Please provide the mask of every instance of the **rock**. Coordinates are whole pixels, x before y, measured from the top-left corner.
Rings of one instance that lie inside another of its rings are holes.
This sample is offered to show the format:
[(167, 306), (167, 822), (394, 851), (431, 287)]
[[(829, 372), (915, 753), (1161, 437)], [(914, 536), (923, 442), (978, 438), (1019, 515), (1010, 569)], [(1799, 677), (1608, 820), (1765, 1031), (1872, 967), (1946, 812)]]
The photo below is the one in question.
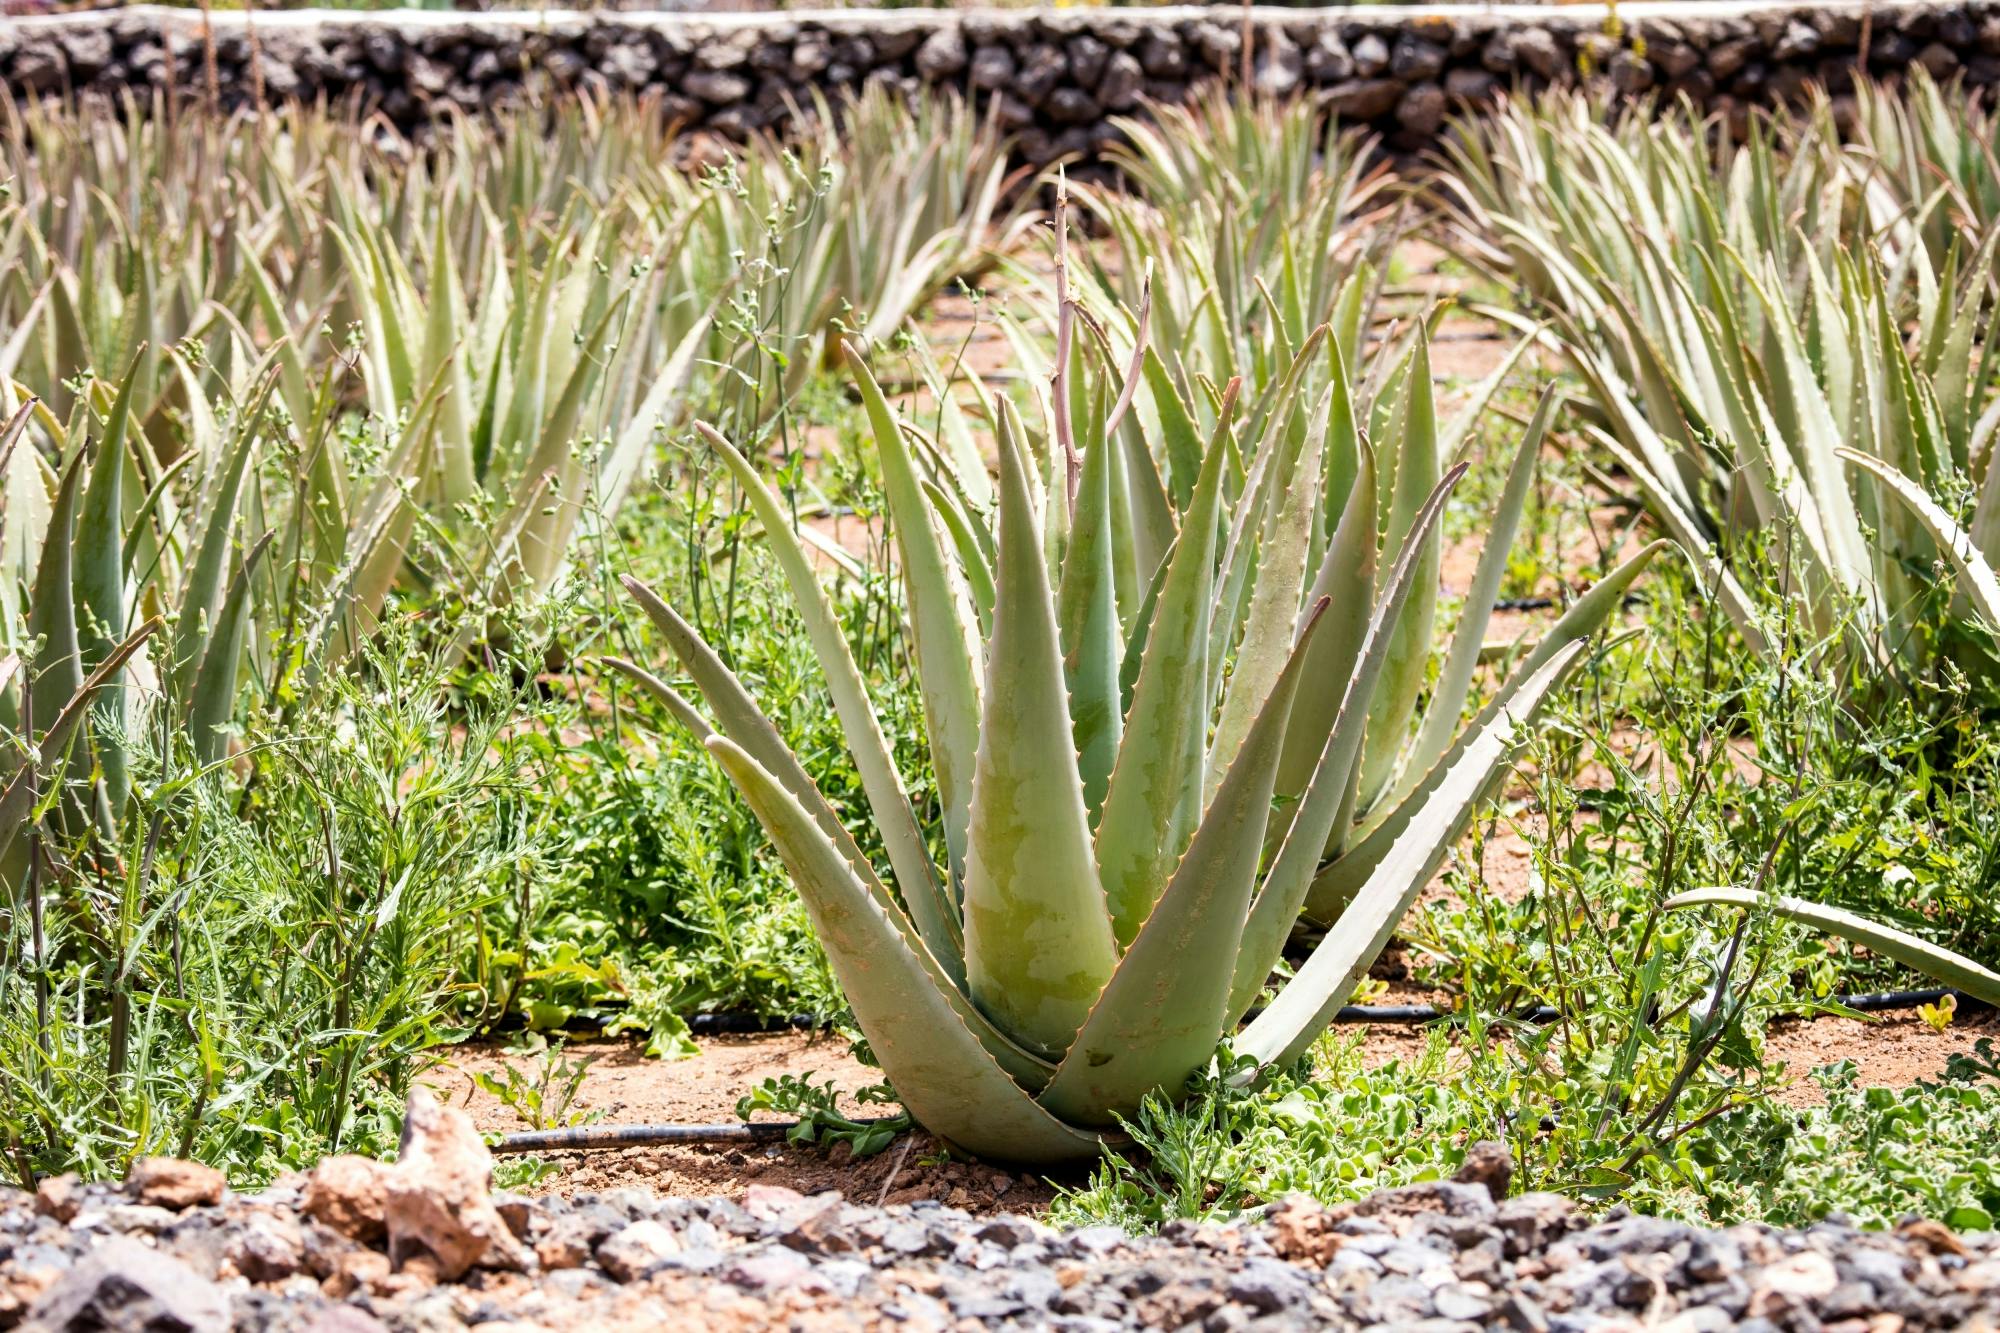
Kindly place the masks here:
[(1158, 80), (1176, 80), (1185, 77), (1188, 71), (1186, 51), (1177, 35), (1149, 29), (1139, 40), (1137, 58), (1144, 73), (1150, 78)]
[(662, 1223), (649, 1219), (632, 1223), (605, 1239), (596, 1247), (596, 1257), (607, 1273), (621, 1282), (635, 1282), (646, 1276), (672, 1256), (681, 1252), (683, 1246), (678, 1236)]
[(954, 77), (966, 68), (969, 62), (969, 55), (964, 37), (960, 29), (954, 26), (940, 27), (926, 38), (916, 50), (915, 63), (918, 72), (924, 79), (935, 82)]
[(396, 1168), (389, 1175), (384, 1218), (391, 1260), (399, 1267), (416, 1256), (427, 1256), (435, 1262), (440, 1276), (452, 1280), (474, 1266), (521, 1270), (531, 1267), (533, 1255), (522, 1247), (490, 1201), (492, 1158), (468, 1116), (458, 1110), (440, 1106), (429, 1092), (419, 1086), (410, 1096)]
[(1260, 96), (1285, 97), (1300, 85), (1304, 65), (1302, 53), (1297, 45), (1281, 29), (1272, 31), (1259, 45), (1254, 58), (1253, 87)]
[(741, 101), (749, 95), (752, 85), (748, 79), (738, 74), (710, 69), (698, 69), (685, 76), (680, 84), (684, 92), (712, 106), (725, 106)]
[(60, 46), (50, 42), (37, 42), (22, 46), (14, 52), (9, 81), (31, 93), (54, 92), (68, 81), (68, 60)]
[(230, 1233), (225, 1244), (225, 1256), (237, 1272), (254, 1283), (276, 1283), (300, 1271), (304, 1264), (304, 1242), (301, 1226), (290, 1216), (261, 1211), (252, 1214)]
[(1094, 87), (1100, 80), (1111, 51), (1110, 47), (1097, 37), (1084, 33), (1071, 37), (1065, 46), (1070, 78), (1085, 88)]
[(110, 32), (100, 27), (75, 28), (64, 35), (62, 43), (72, 80), (79, 83), (94, 77), (111, 65), (115, 55)]
[[(1506, 1199), (1514, 1170), (1511, 1154), (1505, 1144), (1494, 1140), (1481, 1140), (1473, 1143), (1467, 1150), (1465, 1161), (1453, 1178), (1457, 1183), (1483, 1186), (1497, 1205)], [(1457, 96), (1472, 98), (1476, 94), (1452, 90), (1449, 79), (1446, 87)]]
[(1354, 79), (1335, 84), (1327, 90), (1326, 102), (1330, 110), (1344, 119), (1366, 121), (1377, 119), (1387, 114), (1396, 107), (1403, 93), (1403, 86), (1394, 79)]
[(1099, 84), (1098, 97), (1106, 108), (1113, 111), (1129, 110), (1138, 104), (1144, 81), (1144, 71), (1138, 60), (1127, 51), (1114, 51), (1107, 60), (1104, 72)]
[(1578, 1219), (1575, 1205), (1565, 1197), (1550, 1193), (1535, 1192), (1505, 1200), (1495, 1208), (1494, 1223), (1503, 1235), (1506, 1257), (1515, 1258), (1540, 1250), (1573, 1228)]
[(998, 91), (1009, 87), (1014, 82), (1015, 62), (1012, 52), (1004, 46), (990, 45), (977, 48), (971, 62), (969, 79), (974, 88), (990, 91)]
[(37, 1183), (35, 1194), (35, 1212), (66, 1224), (75, 1217), (83, 1203), (83, 1191), (79, 1177), (74, 1172), (46, 1178)]
[(1759, 1269), (1752, 1280), (1758, 1292), (1769, 1292), (1791, 1297), (1811, 1298), (1827, 1295), (1839, 1285), (1839, 1279), (1833, 1264), (1826, 1256), (1814, 1251), (1802, 1251)]
[(347, 1238), (365, 1244), (377, 1243), (384, 1238), (389, 1168), (372, 1159), (353, 1155), (338, 1155), (323, 1159), (308, 1176), (303, 1196), (303, 1211), (310, 1217)]
[(1390, 71), (1393, 76), (1407, 82), (1436, 80), (1443, 71), (1447, 53), (1444, 49), (1426, 40), (1406, 34), (1397, 40), (1390, 62)]
[(229, 1327), (229, 1301), (224, 1291), (177, 1259), (127, 1237), (114, 1235), (107, 1237), (50, 1287), (29, 1311), (29, 1330), (142, 1330), (146, 1333), (217, 1333)]
[(214, 1205), (221, 1201), (227, 1187), (225, 1173), (201, 1163), (170, 1158), (139, 1158), (129, 1169), (125, 1183), (127, 1193), (138, 1203), (178, 1211), (193, 1207)]
[(1372, 78), (1386, 72), (1390, 65), (1390, 50), (1381, 37), (1370, 32), (1352, 45), (1352, 58), (1356, 74), (1364, 78)]
[(1012, 85), (1015, 93), (1033, 105), (1040, 106), (1067, 73), (1067, 58), (1063, 51), (1052, 44), (1038, 43), (1022, 54)]
[(1396, 106), (1395, 115), (1400, 126), (1409, 133), (1422, 136), (1434, 135), (1442, 126), (1449, 109), (1448, 100), (1442, 88), (1434, 82), (1423, 82), (1410, 87), (1403, 95)]

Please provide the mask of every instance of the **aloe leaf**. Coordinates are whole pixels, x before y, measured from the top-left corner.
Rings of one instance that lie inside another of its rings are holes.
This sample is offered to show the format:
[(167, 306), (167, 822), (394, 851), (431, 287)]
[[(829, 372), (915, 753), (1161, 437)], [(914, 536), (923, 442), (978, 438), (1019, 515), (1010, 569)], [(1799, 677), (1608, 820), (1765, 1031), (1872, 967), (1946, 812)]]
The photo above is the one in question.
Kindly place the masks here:
[(192, 699), (194, 677), (226, 588), (227, 564), (233, 539), (244, 478), (261, 429), (264, 410), (277, 381), (275, 372), (261, 373), (255, 392), (238, 416), (234, 440), (224, 461), (218, 484), (208, 498), (208, 508), (182, 596), (167, 672), (169, 695), (185, 707)]
[[(137, 369), (136, 360), (116, 396), (92, 466), (74, 536), (73, 594), (81, 668), (91, 670), (104, 660), (125, 632), (125, 596), (122, 522), (125, 430)], [(97, 704), (96, 749), (110, 809), (122, 811), (129, 788), (128, 762), (122, 742), (125, 713), (123, 689), (115, 681), (107, 684)]]
[(2000, 975), (1976, 961), (1921, 938), (1853, 912), (1784, 895), (1769, 895), (1753, 890), (1726, 886), (1692, 890), (1669, 899), (1664, 905), (1669, 910), (1706, 906), (1729, 906), (1752, 910), (1766, 908), (1808, 927), (1846, 939), (1922, 973), (1990, 1005), (2000, 1005)]
[(912, 917), (930, 948), (940, 959), (956, 957), (961, 947), (955, 909), (939, 878), (850, 646), (844, 628), (814, 573), (813, 565), (792, 527), (786, 508), (741, 453), (704, 422), (696, 427), (731, 470), (764, 528), (767, 544), (783, 572), (827, 682), (898, 883)]
[(979, 656), (976, 632), (965, 594), (955, 578), (920, 485), (919, 473), (891, 408), (868, 369), (860, 348), (851, 346), (846, 350), (874, 434), (899, 554), (909, 591), (911, 627), (934, 770), (937, 778), (952, 872), (959, 873), (966, 857), (973, 777), (980, 738)]
[(1303, 667), (1327, 604), (1315, 605), (1206, 812), (1190, 846), (1040, 1099), (1043, 1104), (1072, 1123), (1109, 1124), (1115, 1115), (1134, 1113), (1144, 1094), (1159, 1089), (1177, 1092), (1194, 1070), (1211, 1057), (1224, 1029), (1241, 935), (1255, 886), (1282, 740)]
[(1539, 451), (1561, 397), (1552, 387), (1544, 394), (1518, 448), (1498, 500), (1490, 512), (1480, 557), (1448, 652), (1433, 688), (1419, 732), (1390, 803), (1406, 795), (1444, 752), (1460, 722), (1512, 544), (1520, 522)]
[(1027, 486), (1027, 470), (1011, 405), (1003, 401), (999, 420), (1000, 486), (997, 596), (972, 794), (963, 901), (967, 984), (976, 1004), (1029, 1049), (1057, 1053), (1069, 1044), (1117, 963), (1117, 949), (1091, 849), (1089, 822), (1069, 725), (1059, 633)]
[(707, 721), (687, 699), (658, 676), (628, 660), (615, 657), (606, 657), (603, 662), (629, 678), (653, 696), (666, 707), (680, 725), (690, 732), (698, 743), (706, 746), (709, 737), (717, 734)]
[(903, 1104), (928, 1131), (969, 1151), (1001, 1159), (1052, 1162), (1088, 1160), (1098, 1154), (1099, 1138), (1066, 1125), (1042, 1109), (978, 1039), (883, 906), (792, 793), (726, 737), (715, 736), (706, 743), (763, 823), (801, 894), (819, 939), (874, 1054)]
[[(1421, 539), (1413, 593), (1392, 628), (1392, 638), (1381, 681), (1369, 703), (1369, 716), (1358, 789), (1360, 807), (1370, 808), (1395, 775), (1414, 709), (1429, 669), (1442, 550), (1442, 531), (1434, 530)], [(1385, 549), (1400, 551), (1414, 530), (1415, 516), (1439, 478), (1441, 463), (1428, 344), (1420, 325), (1384, 450), (1394, 458), (1393, 493), (1384, 537)]]
[(1318, 520), (1320, 461), (1332, 388), (1328, 388), (1290, 468), (1288, 483), (1274, 493), (1272, 511), (1254, 575), (1249, 606), (1207, 760), (1210, 797), (1230, 765), (1299, 641), (1299, 609), (1311, 539)]
[(1663, 551), (1679, 548), (1664, 538), (1644, 548), (1578, 598), (1520, 666), (1496, 696), (1414, 788), (1394, 806), (1377, 812), (1358, 830), (1359, 836), (1341, 843), (1333, 860), (1319, 870), (1305, 904), (1305, 915), (1321, 923), (1333, 921), (1425, 804), (1428, 795), (1441, 781), (1482, 728), (1526, 688), (1527, 683), (1549, 660), (1575, 643), (1594, 635), (1621, 605), (1625, 594), (1651, 561)]
[(1130, 708), (1096, 836), (1096, 857), (1118, 942), (1126, 945), (1135, 935), (1184, 850), (1200, 816), (1207, 728), (1211, 709), (1207, 655), (1214, 586), (1215, 549), (1228, 430), (1236, 386), (1232, 381), (1151, 617)]
[(697, 685), (717, 720), (717, 729), (729, 743), (749, 755), (761, 771), (775, 775), (871, 893), (926, 968), (933, 971), (938, 987), (963, 1002), (961, 1016), (989, 1052), (1024, 1086), (1039, 1088), (1054, 1067), (1001, 1031), (962, 996), (963, 961), (955, 954), (941, 958), (932, 954), (904, 908), (886, 888), (803, 767), (733, 673), (705, 641), (645, 585), (628, 576), (622, 580)]
[(1265, 1067), (1292, 1062), (1302, 1056), (1342, 1006), (1449, 851), (1498, 770), (1512, 758), (1534, 714), (1550, 690), (1584, 649), (1573, 643), (1551, 657), (1491, 719), (1484, 720), (1435, 787), (1426, 792), (1420, 812), (1396, 841), (1312, 954), (1270, 1005), (1241, 1032), (1235, 1047)]
[(231, 578), (215, 622), (208, 634), (200, 668), (194, 679), (187, 726), (198, 760), (205, 766), (222, 758), (226, 748), (226, 730), (232, 716), (247, 632), (251, 579), (275, 534), (267, 531), (253, 546)]
[(61, 706), (48, 725), (36, 738), (35, 757), (12, 772), (0, 794), (0, 859), (4, 859), (18, 833), (24, 829), (32, 809), (37, 776), (41, 765), (67, 745), (70, 737), (94, 703), (97, 692), (119, 674), (145, 641), (162, 628), (162, 621), (156, 617), (142, 624), (110, 653)]
[(2000, 579), (1963, 529), (1914, 482), (1884, 462), (1850, 449), (1839, 449), (1836, 455), (1850, 466), (1868, 472), (1889, 489), (1916, 518), (1938, 546), (1942, 548), (1963, 579), (1969, 600), (1990, 625), (2000, 628)]
[(1118, 679), (1122, 650), (1113, 564), (1117, 533), (1113, 531), (1111, 486), (1114, 456), (1111, 445), (1099, 437), (1086, 448), (1070, 540), (1062, 560), (1056, 608), (1077, 764), (1087, 807), (1093, 820), (1100, 813), (1122, 733), (1123, 716)]
[(32, 666), (34, 689), (25, 721), (31, 735), (44, 729), (80, 688), (83, 678), (73, 586), (73, 539), (82, 478), (89, 468), (85, 442), (78, 437), (71, 457), (61, 472), (30, 593), (26, 627), (29, 637), (40, 641)]
[(964, 577), (982, 635), (990, 635), (992, 615), (996, 594), (990, 560), (977, 529), (946, 490), (933, 481), (924, 480), (923, 490), (945, 528), (959, 557), (961, 571)]

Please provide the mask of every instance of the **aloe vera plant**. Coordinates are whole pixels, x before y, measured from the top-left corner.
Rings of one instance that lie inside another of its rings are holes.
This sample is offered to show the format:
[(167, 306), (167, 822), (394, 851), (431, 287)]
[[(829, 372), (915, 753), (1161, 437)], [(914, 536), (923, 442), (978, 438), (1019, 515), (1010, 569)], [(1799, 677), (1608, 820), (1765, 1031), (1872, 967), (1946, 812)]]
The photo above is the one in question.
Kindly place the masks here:
[[(1987, 498), (1996, 415), (1987, 407), (2000, 372), (1985, 331), (1996, 241), (1991, 231), (1971, 250), (1952, 234), (1935, 262), (1924, 222), (1936, 200), (1906, 202), (1831, 140), (1831, 126), (1779, 124), (1761, 129), (1746, 147), (1711, 162), (1695, 128), (1674, 119), (1607, 127), (1580, 103), (1556, 98), (1544, 107), (1516, 109), (1458, 141), (1452, 191), (1471, 255), (1502, 253), (1551, 322), (1545, 332), (1586, 382), (1593, 438), (1614, 457), (1663, 528), (1689, 550), (1747, 641), (1763, 646), (1773, 599), (1734, 554), (1753, 535), (1787, 568), (1786, 588), (1817, 634), (1843, 643), (1845, 661), (1870, 669), (1923, 666), (1924, 638), (1904, 632), (1935, 557), (1993, 556), (2000, 501)], [(1936, 502), (1963, 478), (1982, 493), (1965, 542), (1941, 535), (1956, 523)], [(1497, 235), (1500, 252), (1470, 238), (1475, 230)]]
[[(1038, 436), (1003, 398), (974, 404), (995, 430), (997, 484), (893, 410), (855, 355), (855, 378), (871, 421), (905, 584), (941, 817), (934, 835), (920, 827), (830, 600), (780, 499), (728, 440), (704, 431), (749, 498), (824, 667), (892, 874), (883, 879), (721, 657), (651, 589), (627, 582), (708, 706), (708, 716), (657, 675), (619, 662), (705, 741), (765, 826), (800, 891), (864, 1031), (905, 1103), (925, 1126), (974, 1152), (1039, 1162), (1081, 1157), (1149, 1091), (1175, 1092), (1226, 1036), (1265, 1065), (1298, 1057), (1342, 1003), (1482, 798), (1548, 695), (1650, 555), (1641, 556), (1583, 599), (1523, 661), (1469, 727), (1459, 730), (1492, 590), (1522, 502), (1519, 459), (1458, 635), (1414, 740), (1408, 739), (1430, 658), (1440, 514), (1464, 466), (1441, 459), (1422, 338), (1406, 356), (1382, 430), (1367, 444), (1323, 328), (1301, 348), (1262, 440), (1235, 438), (1235, 383), (1223, 390), (1209, 439), (1193, 437), (1184, 402), (1164, 439), (1149, 439), (1129, 411), (1141, 370), (1079, 351)], [(1301, 911), (1313, 906), (1334, 924), (1299, 976), (1239, 1033)], [(1317, 402), (1295, 399), (1308, 365), (1324, 358), (1337, 366)], [(1519, 456), (1531, 459), (1553, 406), (1546, 403)]]

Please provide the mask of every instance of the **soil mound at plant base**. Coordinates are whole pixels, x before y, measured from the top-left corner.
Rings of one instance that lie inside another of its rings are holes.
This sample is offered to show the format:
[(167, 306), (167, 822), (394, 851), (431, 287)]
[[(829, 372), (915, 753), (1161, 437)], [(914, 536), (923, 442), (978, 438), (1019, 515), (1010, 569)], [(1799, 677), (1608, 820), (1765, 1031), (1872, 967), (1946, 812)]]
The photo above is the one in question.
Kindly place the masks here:
[(613, 1329), (1291, 1329), (1304, 1327), (1538, 1331), (1653, 1328), (1695, 1333), (1732, 1328), (1890, 1331), (2000, 1328), (2000, 1235), (1958, 1236), (1932, 1223), (1872, 1234), (1829, 1222), (1798, 1233), (1753, 1226), (1711, 1231), (1634, 1215), (1587, 1222), (1565, 1198), (1534, 1193), (1505, 1199), (1505, 1153), (1474, 1153), (1488, 1167), (1457, 1181), (1408, 1186), (1335, 1208), (1288, 1201), (1251, 1225), (1174, 1225), (1149, 1238), (1096, 1227), (1062, 1234), (1020, 1215), (978, 1216), (937, 1204), (873, 1207), (762, 1185), (738, 1199), (657, 1198), (637, 1190), (530, 1200), (487, 1193), (490, 1159), (463, 1113), (415, 1103), (397, 1165), (340, 1157), (255, 1195), (221, 1193), (213, 1174), (189, 1164), (147, 1163), (123, 1186), (47, 1180), (36, 1193), (0, 1193), (0, 1329), (308, 1330)]

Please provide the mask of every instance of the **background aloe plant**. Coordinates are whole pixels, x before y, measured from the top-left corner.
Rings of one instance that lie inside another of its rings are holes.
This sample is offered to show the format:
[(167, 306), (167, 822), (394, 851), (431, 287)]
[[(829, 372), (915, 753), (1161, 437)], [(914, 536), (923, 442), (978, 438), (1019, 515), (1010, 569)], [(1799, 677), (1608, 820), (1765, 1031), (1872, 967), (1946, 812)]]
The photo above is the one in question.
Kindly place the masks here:
[(1592, 437), (1615, 459), (1663, 528), (1703, 561), (1720, 600), (1752, 645), (1764, 645), (1776, 614), (1770, 584), (1746, 559), (1769, 559), (1816, 635), (1841, 643), (1841, 661), (1865, 674), (1926, 669), (1934, 649), (1910, 629), (1914, 608), (1932, 589), (1931, 562), (1972, 552), (1992, 559), (1996, 502), (1981, 497), (1969, 522), (1970, 544), (1954, 539), (1956, 495), (1985, 487), (1997, 417), (1987, 408), (2000, 368), (1986, 333), (1995, 233), (1932, 227), (1954, 186), (1914, 200), (1884, 188), (1881, 164), (1833, 139), (1825, 110), (1802, 127), (1757, 125), (1747, 145), (1709, 157), (1701, 128), (1675, 116), (1606, 124), (1582, 101), (1555, 97), (1539, 106), (1516, 105), (1454, 142), (1455, 176), (1448, 181), (1466, 251), (1495, 274), (1515, 274), (1552, 321), (1546, 333), (1587, 385)]

